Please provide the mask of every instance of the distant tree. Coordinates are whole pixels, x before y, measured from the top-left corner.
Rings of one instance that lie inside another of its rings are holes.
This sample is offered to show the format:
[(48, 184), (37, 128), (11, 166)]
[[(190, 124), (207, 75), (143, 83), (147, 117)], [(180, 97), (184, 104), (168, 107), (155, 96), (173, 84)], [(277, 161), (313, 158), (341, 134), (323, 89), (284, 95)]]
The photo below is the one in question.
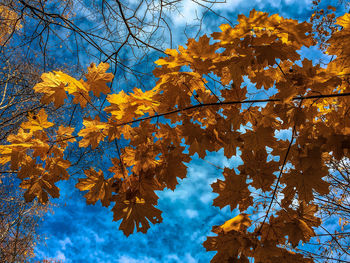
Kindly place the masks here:
[(47, 212), (47, 207), (35, 201), (31, 203), (26, 203), (23, 197), (23, 192), (16, 185), (11, 174), (2, 175), (2, 182), (0, 185), (0, 263), (21, 262), (28, 262), (28, 259), (34, 256), (34, 248), (39, 240), (39, 236), (37, 232), (37, 228), (42, 218), (43, 214)]
[[(40, 78), (39, 67), (29, 60), (25, 59), (19, 49), (10, 54), (3, 51), (11, 44), (12, 38), (22, 26), (21, 20), (17, 14), (4, 5), (0, 5), (0, 41), (2, 53), (0, 57), (0, 131), (0, 142), (5, 143), (8, 135), (17, 132), (19, 126), (28, 115), (35, 110), (44, 107), (40, 103), (40, 99), (38, 95), (34, 93), (32, 87)], [(28, 262), (34, 255), (34, 249), (41, 238), (37, 231), (43, 216), (47, 211), (49, 206), (41, 204), (36, 201), (30, 203), (26, 203), (23, 197), (24, 191), (18, 187), (19, 183), (16, 172), (10, 171), (6, 169), (2, 169), (0, 173), (0, 262)]]

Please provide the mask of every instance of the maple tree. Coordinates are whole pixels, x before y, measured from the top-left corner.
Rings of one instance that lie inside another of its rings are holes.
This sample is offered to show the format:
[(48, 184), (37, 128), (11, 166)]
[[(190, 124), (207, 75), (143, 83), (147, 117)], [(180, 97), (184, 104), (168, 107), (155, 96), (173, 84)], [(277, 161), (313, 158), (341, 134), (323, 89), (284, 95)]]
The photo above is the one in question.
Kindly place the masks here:
[[(158, 81), (152, 89), (135, 88), (130, 92), (112, 92), (108, 85), (113, 79), (113, 74), (108, 72), (108, 63), (92, 64), (83, 78), (77, 79), (61, 71), (45, 72), (33, 89), (42, 95), (41, 103), (57, 108), (72, 104), (83, 111), (89, 105), (93, 109), (79, 126), (57, 125), (45, 108), (31, 112), (16, 133), (7, 136), (7, 143), (0, 146), (0, 163), (17, 173), (27, 201), (36, 199), (45, 204), (52, 197), (59, 197), (57, 182), (70, 179), (69, 169), (72, 163), (65, 153), (72, 147), (97, 149), (103, 143), (116, 148), (109, 170), (98, 170), (92, 165), (77, 182), (76, 187), (85, 193), (87, 204), (94, 204), (99, 201), (106, 207), (111, 207), (115, 221), (121, 220), (120, 228), (127, 236), (136, 230), (145, 233), (151, 224), (162, 222), (161, 211), (156, 207), (158, 200), (157, 192), (166, 188), (175, 190), (178, 180), (187, 177), (186, 165), (196, 153), (202, 159), (210, 152), (223, 149), (227, 159), (239, 154), (244, 163), (235, 168), (223, 168), (224, 180), (219, 179), (212, 184), (213, 192), (219, 194), (213, 201), (213, 206), (239, 208), (239, 214), (211, 230), (217, 235), (208, 237), (203, 246), (208, 250), (217, 252), (211, 262), (278, 262), (313, 262), (313, 256), (299, 248), (299, 244), (309, 242), (316, 234), (315, 230), (322, 228), (321, 211), (316, 198), (328, 195), (332, 179), (329, 164), (347, 161), (350, 146), (349, 95), (349, 54), (350, 14), (338, 17), (324, 52), (335, 57), (324, 67), (300, 56), (298, 50), (315, 45), (311, 24), (252, 10), (248, 16), (239, 15), (237, 26), (220, 25), (221, 31), (195, 40), (190, 38), (185, 47), (179, 46), (177, 50), (166, 49), (166, 56), (155, 61), (158, 66), (153, 72)], [(248, 79), (257, 91), (265, 91), (266, 98), (250, 98)], [(254, 193), (259, 193), (264, 197), (261, 202)], [(278, 136), (283, 131), (287, 131), (288, 137)], [(254, 216), (263, 210), (260, 219)], [(107, 103), (98, 104), (106, 98)]]

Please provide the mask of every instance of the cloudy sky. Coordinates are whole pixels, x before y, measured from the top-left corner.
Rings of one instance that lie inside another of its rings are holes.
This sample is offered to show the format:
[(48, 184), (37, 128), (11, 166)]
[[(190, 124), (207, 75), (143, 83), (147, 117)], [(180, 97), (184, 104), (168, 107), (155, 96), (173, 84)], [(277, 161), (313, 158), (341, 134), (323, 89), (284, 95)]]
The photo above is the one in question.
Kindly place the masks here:
[[(115, 262), (119, 263), (158, 262), (209, 262), (214, 254), (205, 251), (202, 244), (210, 232), (212, 225), (218, 225), (235, 216), (236, 211), (231, 212), (228, 208), (222, 210), (212, 207), (212, 201), (216, 195), (211, 193), (210, 184), (218, 178), (222, 178), (221, 171), (218, 167), (233, 167), (241, 163), (239, 158), (226, 159), (221, 152), (209, 154), (206, 160), (194, 159), (188, 166), (188, 177), (183, 180), (174, 192), (167, 190), (158, 194), (160, 198), (158, 208), (163, 211), (163, 222), (151, 227), (147, 234), (136, 233), (126, 238), (118, 228), (120, 222), (112, 222), (112, 213), (98, 203), (95, 207), (86, 205), (82, 193), (74, 188), (75, 181), (70, 185), (65, 182), (61, 185), (62, 193), (60, 200), (54, 200), (53, 212), (46, 215), (40, 227), (40, 232), (45, 238), (46, 244), (41, 244), (36, 248), (37, 259), (50, 258), (60, 259), (64, 262)], [(312, 13), (310, 0), (226, 0), (227, 3), (220, 4), (213, 7), (214, 11), (230, 20), (234, 23), (239, 13), (247, 15), (252, 8), (271, 13), (278, 13), (283, 16), (300, 20), (306, 20)], [(184, 43), (186, 39), (183, 33), (184, 26), (190, 25), (198, 13), (203, 11), (197, 4), (190, 0), (183, 0), (179, 15), (172, 17), (173, 28), (179, 28), (173, 32), (174, 46)], [(217, 30), (221, 22), (216, 16), (209, 15), (203, 21), (202, 32), (210, 35), (213, 30)], [(311, 58), (316, 57), (312, 51), (305, 55)]]

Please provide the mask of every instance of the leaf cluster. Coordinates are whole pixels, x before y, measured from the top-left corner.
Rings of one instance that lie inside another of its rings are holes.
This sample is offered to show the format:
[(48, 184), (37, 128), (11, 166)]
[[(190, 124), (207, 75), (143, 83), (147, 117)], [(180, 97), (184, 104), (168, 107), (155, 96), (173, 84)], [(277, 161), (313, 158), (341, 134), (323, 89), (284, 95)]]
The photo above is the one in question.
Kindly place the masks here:
[[(159, 79), (151, 90), (135, 88), (130, 92), (111, 93), (107, 83), (112, 81), (114, 75), (106, 72), (109, 64), (90, 65), (84, 79), (78, 80), (60, 71), (44, 73), (41, 82), (34, 87), (35, 92), (43, 94), (40, 102), (60, 107), (68, 101), (81, 109), (94, 103), (93, 97), (106, 96), (107, 105), (99, 109), (94, 105), (95, 115), (83, 119), (83, 128), (56, 126), (43, 109), (28, 116), (28, 121), (22, 124), (17, 134), (7, 136), (8, 144), (0, 145), (0, 164), (9, 165), (11, 170), (16, 170), (24, 188), (26, 201), (32, 201), (36, 196), (40, 202), (47, 202), (48, 196), (59, 197), (58, 181), (69, 179), (70, 160), (65, 159), (65, 149), (79, 137), (79, 147), (95, 149), (103, 142), (115, 145), (117, 154), (111, 161), (113, 165), (107, 172), (90, 168), (75, 186), (82, 191), (89, 191), (84, 195), (88, 204), (94, 204), (99, 201), (106, 207), (112, 206), (115, 221), (121, 220), (120, 229), (129, 236), (135, 229), (145, 233), (151, 224), (162, 222), (161, 211), (156, 207), (158, 200), (157, 192), (166, 188), (174, 190), (180, 179), (187, 177), (186, 165), (196, 153), (202, 159), (211, 151), (223, 150), (227, 159), (239, 154), (244, 163), (235, 169), (224, 168), (224, 178), (212, 184), (213, 192), (218, 194), (213, 204), (221, 208), (228, 206), (233, 210), (238, 208), (241, 214), (212, 229), (218, 235), (209, 237), (204, 243), (205, 249), (218, 252), (211, 262), (247, 262), (254, 257), (254, 262), (314, 262), (297, 251), (299, 243), (308, 243), (321, 223), (314, 195), (328, 195), (329, 189), (327, 161), (330, 157), (338, 161), (349, 157), (350, 123), (349, 118), (350, 14), (338, 17), (336, 23), (343, 28), (334, 32), (328, 41), (327, 54), (337, 56), (324, 68), (307, 59), (300, 60), (299, 49), (315, 45), (311, 24), (252, 10), (249, 16), (239, 15), (236, 27), (225, 24), (220, 26), (221, 31), (195, 40), (190, 38), (185, 47), (179, 45), (178, 50), (166, 49), (167, 56), (159, 59), (153, 75)], [(244, 81), (247, 77), (259, 92), (275, 90), (274, 95), (261, 99), (251, 99)], [(263, 209), (263, 217), (253, 223), (247, 213), (256, 214)], [(279, 138), (276, 133), (289, 130), (289, 137)], [(256, 193), (264, 197), (260, 201)], [(220, 86), (214, 89), (214, 83)]]

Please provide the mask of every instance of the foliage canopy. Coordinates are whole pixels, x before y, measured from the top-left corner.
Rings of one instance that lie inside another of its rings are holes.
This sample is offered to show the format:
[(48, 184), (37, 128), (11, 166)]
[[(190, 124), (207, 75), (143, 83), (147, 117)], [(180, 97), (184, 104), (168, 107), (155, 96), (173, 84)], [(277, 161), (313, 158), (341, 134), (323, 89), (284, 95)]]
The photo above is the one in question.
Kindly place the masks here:
[[(69, 179), (70, 160), (64, 153), (70, 147), (96, 148), (103, 143), (115, 145), (116, 157), (112, 159), (113, 166), (107, 171), (96, 170), (93, 165), (75, 185), (80, 191), (87, 191), (85, 197), (88, 204), (94, 204), (99, 201), (106, 207), (112, 206), (115, 221), (121, 220), (120, 228), (126, 236), (136, 231), (146, 232), (151, 224), (162, 222), (161, 211), (156, 207), (158, 199), (156, 192), (168, 188), (174, 190), (180, 179), (187, 177), (186, 165), (196, 153), (202, 159), (210, 151), (223, 150), (227, 159), (239, 154), (244, 163), (235, 169), (225, 168), (223, 172), (224, 178), (212, 184), (213, 192), (218, 194), (212, 205), (222, 208), (228, 206), (233, 210), (239, 208), (240, 214), (219, 226), (213, 226), (214, 236), (209, 236), (203, 244), (208, 251), (218, 251), (211, 262), (247, 262), (254, 257), (254, 262), (313, 262), (313, 259), (297, 252), (300, 242), (307, 243), (315, 234), (314, 228), (322, 227), (314, 195), (327, 195), (329, 191), (329, 160), (341, 161), (349, 157), (350, 141), (349, 97), (350, 49), (350, 13), (336, 19), (338, 27), (328, 41), (325, 53), (334, 57), (324, 68), (307, 59), (300, 60), (299, 49), (317, 44), (313, 37), (311, 24), (252, 10), (248, 17), (239, 14), (236, 27), (225, 24), (220, 26), (221, 32), (215, 32), (209, 37), (205, 35), (196, 40), (189, 39), (187, 45), (164, 51), (168, 55), (155, 61), (158, 66), (153, 72), (158, 81), (152, 89), (144, 90), (135, 87), (132, 92), (111, 93), (108, 83), (114, 78), (107, 63), (91, 64), (84, 78), (78, 79), (60, 71), (43, 73), (41, 82), (34, 86), (35, 92), (42, 94), (41, 103), (59, 108), (67, 104), (76, 104), (81, 111), (89, 104), (96, 110), (82, 121), (82, 128), (56, 124), (43, 108), (28, 115), (28, 120), (22, 124), (17, 133), (9, 135), (6, 144), (0, 146), (0, 165), (7, 165), (18, 174), (26, 201), (38, 200), (45, 204), (49, 197), (59, 197), (58, 181)], [(248, 99), (247, 79), (258, 91), (265, 90), (266, 98)], [(249, 216), (262, 211), (262, 216), (253, 223)], [(277, 135), (282, 131), (288, 131), (290, 136), (282, 138)], [(95, 102), (107, 98), (106, 106)], [(263, 198), (253, 194), (258, 192)]]

